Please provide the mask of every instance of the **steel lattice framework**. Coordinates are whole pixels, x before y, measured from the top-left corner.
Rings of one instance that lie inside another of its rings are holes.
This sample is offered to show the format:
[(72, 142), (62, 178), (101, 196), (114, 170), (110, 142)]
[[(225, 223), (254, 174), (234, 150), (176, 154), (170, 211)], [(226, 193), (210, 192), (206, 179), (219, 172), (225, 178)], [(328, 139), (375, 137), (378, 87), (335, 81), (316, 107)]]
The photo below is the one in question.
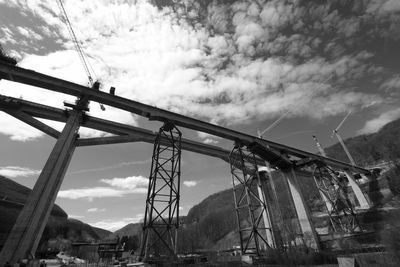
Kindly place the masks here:
[[(15, 62), (6, 61), (0, 57), (0, 78), (15, 83), (19, 83), (77, 97), (79, 101), (74, 104), (65, 104), (69, 109), (65, 110), (3, 95), (0, 95), (0, 110), (18, 119), (56, 139), (56, 144), (51, 152), (27, 202), (20, 214), (0, 254), (0, 267), (8, 261), (13, 264), (35, 252), (37, 245), (36, 240), (40, 240), (51, 210), (76, 147), (135, 142), (155, 143), (146, 208), (144, 227), (145, 244), (142, 248), (142, 255), (148, 256), (157, 252), (157, 246), (164, 246), (158, 252), (176, 255), (176, 230), (178, 226), (179, 208), (180, 148), (190, 151), (230, 161), (234, 183), (235, 203), (241, 231), (242, 252), (249, 253), (253, 243), (258, 254), (263, 244), (273, 244), (273, 235), (266, 239), (272, 232), (270, 228), (271, 224), (265, 218), (268, 214), (268, 207), (260, 196), (265, 193), (256, 194), (256, 187), (261, 188), (256, 161), (267, 162), (285, 173), (283, 178), (287, 180), (299, 219), (303, 221), (302, 232), (313, 232), (310, 217), (305, 206), (294, 172), (298, 168), (320, 162), (339, 169), (356, 171), (366, 174), (370, 173), (366, 169), (333, 159), (321, 156), (292, 147), (277, 143), (166, 110), (115, 95), (115, 87), (110, 87), (110, 93), (100, 91), (98, 86), (88, 87), (30, 70), (15, 66)], [(149, 130), (86, 115), (88, 102), (95, 102), (133, 113), (153, 121), (167, 122), (157, 134)], [(253, 152), (251, 154), (240, 145), (231, 152), (220, 147), (208, 145), (188, 139), (181, 139), (181, 134), (175, 126), (181, 127), (217, 136), (230, 141), (240, 142)], [(82, 126), (110, 133), (113, 136), (83, 138), (75, 133)], [(38, 119), (44, 119), (67, 123), (61, 132), (44, 123)], [(314, 237), (315, 247), (318, 247), (317, 238)], [(357, 193), (362, 194), (360, 187)]]
[(162, 257), (173, 258), (176, 256), (177, 235), (177, 230), (179, 226), (179, 211), (181, 152), (181, 132), (171, 123), (167, 122), (161, 127), (155, 140), (152, 159), (151, 171), (150, 173), (143, 230), (143, 239), (141, 251), (141, 256), (144, 260), (148, 260), (152, 257), (158, 258)]
[[(258, 190), (261, 186), (261, 181), (258, 171), (258, 167), (255, 155), (240, 144), (236, 144), (233, 149), (230, 155), (230, 163), (232, 178), (235, 207), (238, 223), (239, 233), (241, 245), (241, 250), (243, 254), (251, 254), (255, 253), (259, 255), (268, 248), (275, 247), (273, 237), (269, 212), (265, 199), (264, 190)], [(265, 225), (264, 218), (267, 218), (269, 225)], [(268, 239), (272, 240), (269, 244)]]
[(328, 213), (332, 227), (335, 232), (348, 233), (353, 233), (362, 230), (354, 211), (353, 206), (348, 197), (346, 179), (337, 175), (331, 168), (325, 165), (317, 165), (314, 170), (313, 174), (315, 182), (323, 199), (326, 204)]

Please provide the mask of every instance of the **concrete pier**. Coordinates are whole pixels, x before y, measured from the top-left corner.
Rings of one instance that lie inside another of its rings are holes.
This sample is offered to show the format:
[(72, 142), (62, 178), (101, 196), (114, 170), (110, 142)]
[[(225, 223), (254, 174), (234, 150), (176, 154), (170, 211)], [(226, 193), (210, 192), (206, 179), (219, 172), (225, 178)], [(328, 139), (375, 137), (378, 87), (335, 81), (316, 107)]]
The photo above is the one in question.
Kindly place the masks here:
[(7, 261), (13, 265), (21, 259), (33, 259), (39, 242), (54, 204), (57, 195), (74, 150), (80, 121), (82, 112), (78, 111), (74, 111), (69, 118), (48, 159), (39, 177), (20, 214), (5, 243), (0, 255), (0, 266), (3, 266)]
[(370, 204), (366, 197), (363, 193), (360, 187), (357, 183), (353, 175), (350, 171), (346, 170), (344, 171), (351, 187), (362, 209), (366, 209), (370, 208)]
[(320, 247), (318, 239), (317, 234), (314, 227), (312, 222), (310, 213), (305, 203), (304, 198), (299, 185), (296, 174), (293, 168), (284, 171), (283, 174), (287, 181), (290, 193), (291, 194), (299, 222), (301, 230), (304, 236), (308, 238), (309, 244), (312, 248), (318, 251), (320, 250)]

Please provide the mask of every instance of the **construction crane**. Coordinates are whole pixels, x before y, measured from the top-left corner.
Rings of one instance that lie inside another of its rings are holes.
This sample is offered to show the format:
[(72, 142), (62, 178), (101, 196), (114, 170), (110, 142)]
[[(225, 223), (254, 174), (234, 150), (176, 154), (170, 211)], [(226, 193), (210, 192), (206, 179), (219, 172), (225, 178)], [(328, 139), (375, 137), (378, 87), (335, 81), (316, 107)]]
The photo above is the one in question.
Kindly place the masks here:
[(324, 149), (321, 144), (320, 144), (318, 139), (317, 139), (316, 135), (312, 135), (313, 138), (317, 146), (318, 150), (322, 156), (327, 157), (326, 154), (326, 153)]
[[(271, 211), (267, 210), (263, 214), (263, 218), (264, 226), (267, 228), (268, 225), (271, 230), (271, 232), (267, 230), (266, 233), (266, 237), (268, 241), (269, 244), (273, 244), (274, 247), (278, 246), (277, 245), (277, 241), (274, 236), (273, 233), (273, 228), (274, 228), (273, 224)], [(275, 121), (265, 129), (261, 132), (257, 129), (257, 136), (262, 139), (263, 134), (264, 134), (275, 126), (291, 112), (291, 110), (289, 110), (283, 114)], [(274, 194), (274, 197), (275, 201), (278, 199), (276, 193), (275, 184), (272, 175), (272, 171), (271, 166), (268, 161), (265, 161), (266, 169), (267, 172), (270, 178), (269, 181), (271, 187)], [(263, 188), (259, 187), (256, 189), (258, 190), (258, 194), (260, 197), (260, 204), (266, 203), (267, 199), (263, 198), (266, 196), (262, 192)], [(280, 211), (278, 208), (278, 214), (274, 214), (282, 218), (282, 214), (281, 216)]]
[[(69, 19), (66, 11), (63, 4), (62, 0), (58, 0), (57, 2), (61, 12), (65, 18), (65, 23), (68, 29), (71, 38), (73, 42), (82, 64), (85, 70), (88, 80), (89, 86), (97, 90), (99, 90), (100, 85), (98, 81), (94, 82), (89, 68), (89, 66), (92, 71), (94, 74), (94, 71), (89, 62), (86, 58), (86, 55), (78, 41)], [(105, 108), (104, 105), (100, 103), (100, 107), (104, 112)]]
[(350, 161), (350, 162), (354, 167), (356, 164), (354, 160), (346, 146), (342, 138), (339, 134), (338, 132), (340, 128), (344, 123), (347, 119), (351, 113), (351, 111), (348, 112), (348, 113), (335, 129), (333, 131), (331, 137), (332, 139), (335, 135), (336, 136), (338, 140)]
[(262, 138), (263, 135), (268, 131), (274, 127), (283, 119), (292, 111), (290, 110), (289, 110), (282, 115), (275, 121), (269, 126), (261, 132), (258, 129), (257, 131), (258, 137), (261, 138)]

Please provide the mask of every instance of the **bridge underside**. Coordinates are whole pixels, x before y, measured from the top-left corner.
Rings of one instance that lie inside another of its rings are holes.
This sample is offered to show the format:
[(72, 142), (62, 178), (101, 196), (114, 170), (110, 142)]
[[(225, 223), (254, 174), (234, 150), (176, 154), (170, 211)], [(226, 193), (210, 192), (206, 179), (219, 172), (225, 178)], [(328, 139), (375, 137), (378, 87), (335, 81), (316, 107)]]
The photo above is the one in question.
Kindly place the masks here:
[[(262, 198), (262, 191), (252, 191), (252, 180), (260, 182), (257, 169), (248, 169), (242, 162), (252, 160), (254, 166), (265, 166), (265, 161), (280, 172), (290, 194), (290, 198), (295, 210), (302, 234), (310, 237), (309, 246), (317, 250), (320, 248), (318, 238), (295, 171), (297, 169), (306, 168), (315, 163), (327, 165), (347, 172), (348, 178), (355, 183), (350, 183), (359, 200), (359, 203), (368, 204), (357, 189), (358, 185), (352, 179), (350, 171), (368, 174), (366, 169), (273, 142), (167, 111), (56, 78), (0, 62), (0, 78), (78, 97), (76, 103), (67, 105), (70, 109), (64, 110), (6, 96), (0, 95), (0, 110), (1, 110), (57, 139), (57, 142), (29, 198), (5, 244), (0, 256), (0, 265), (8, 261), (14, 263), (20, 259), (33, 256), (42, 233), (75, 147), (132, 142), (143, 142), (154, 143), (167, 149), (173, 147), (170, 138), (148, 130), (89, 116), (86, 113), (89, 101), (94, 101), (143, 116), (151, 120), (157, 120), (174, 126), (178, 126), (211, 134), (239, 143), (252, 153), (232, 160), (242, 151), (232, 151), (223, 148), (204, 144), (191, 140), (180, 138), (180, 148), (186, 150), (218, 158), (231, 163), (232, 169), (242, 170), (242, 182), (245, 194), (239, 194), (239, 199), (244, 195), (247, 200), (247, 209), (254, 218), (251, 233), (255, 243), (263, 243), (271, 247), (275, 245), (273, 236), (268, 238), (268, 233), (273, 234), (272, 223), (264, 214), (268, 213), (267, 203)], [(172, 177), (164, 182), (172, 191), (168, 205), (170, 226), (179, 221), (179, 214), (176, 208), (179, 198), (179, 190), (173, 190), (180, 185), (172, 185)], [(80, 138), (77, 134), (80, 125), (112, 134), (112, 136), (97, 138)], [(41, 122), (38, 118), (47, 119), (66, 123), (62, 133)], [(150, 177), (150, 186), (152, 177), (159, 177), (153, 168)], [(149, 195), (147, 203), (155, 201), (154, 195)], [(259, 234), (260, 229), (266, 231), (266, 235)], [(173, 240), (173, 234), (167, 234), (169, 239)], [(254, 197), (259, 201), (254, 206)], [(261, 246), (256, 244), (258, 253)], [(160, 215), (158, 219), (163, 220), (164, 216)], [(49, 180), (55, 181), (50, 186)], [(237, 201), (237, 208), (242, 202)], [(259, 211), (254, 213), (255, 206)], [(37, 209), (29, 208), (34, 205)], [(46, 205), (39, 204), (46, 201)], [(263, 239), (267, 242), (258, 242)], [(154, 206), (148, 209), (154, 210)]]

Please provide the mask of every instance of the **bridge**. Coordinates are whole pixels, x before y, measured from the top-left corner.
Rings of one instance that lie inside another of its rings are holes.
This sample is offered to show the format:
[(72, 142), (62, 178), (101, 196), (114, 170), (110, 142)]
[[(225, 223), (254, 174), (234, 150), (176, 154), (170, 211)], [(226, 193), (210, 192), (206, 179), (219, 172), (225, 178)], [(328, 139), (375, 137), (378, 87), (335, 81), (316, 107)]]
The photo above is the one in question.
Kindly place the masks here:
[[(354, 178), (355, 174), (370, 175), (369, 171), (364, 168), (260, 138), (138, 102), (101, 91), (95, 86), (87, 87), (0, 61), (0, 79), (33, 86), (77, 97), (75, 104), (65, 104), (66, 108), (61, 109), (3, 95), (0, 95), (0, 110), (38, 129), (57, 140), (37, 181), (34, 188), (9, 235), (0, 254), (0, 264), (17, 262), (21, 259), (33, 257), (66, 172), (75, 149), (79, 147), (132, 142), (146, 142), (154, 145), (147, 197), (141, 253), (144, 260), (155, 254), (161, 245), (163, 251), (171, 257), (176, 256), (177, 229), (179, 226), (180, 172), (181, 149), (221, 159), (230, 164), (236, 212), (242, 253), (259, 255), (268, 248), (276, 248), (278, 243), (274, 223), (271, 217), (272, 208), (265, 194), (264, 184), (273, 185), (272, 172), (279, 172), (290, 194), (302, 234), (308, 238), (310, 248), (317, 250), (322, 249), (299, 183), (298, 171), (314, 169), (313, 175), (334, 229), (344, 228), (349, 229), (340, 218), (345, 214), (354, 219), (351, 223), (354, 227), (349, 231), (359, 231), (353, 210), (354, 206), (344, 199), (345, 207), (339, 208), (336, 204), (343, 196), (344, 188), (348, 186), (339, 176), (339, 172), (345, 175), (360, 207), (369, 208), (370, 204)], [(107, 105), (142, 116), (150, 120), (160, 121), (164, 123), (158, 132), (94, 117), (87, 114), (89, 101), (96, 102)], [(182, 138), (182, 134), (178, 127), (190, 129), (210, 134), (233, 141), (231, 150)], [(78, 135), (78, 131), (81, 126), (109, 133), (113, 136), (91, 138), (83, 138)], [(66, 123), (61, 132), (41, 122), (38, 118)], [(259, 168), (266, 165), (267, 174)], [(242, 217), (247, 217), (247, 223), (243, 222)]]

